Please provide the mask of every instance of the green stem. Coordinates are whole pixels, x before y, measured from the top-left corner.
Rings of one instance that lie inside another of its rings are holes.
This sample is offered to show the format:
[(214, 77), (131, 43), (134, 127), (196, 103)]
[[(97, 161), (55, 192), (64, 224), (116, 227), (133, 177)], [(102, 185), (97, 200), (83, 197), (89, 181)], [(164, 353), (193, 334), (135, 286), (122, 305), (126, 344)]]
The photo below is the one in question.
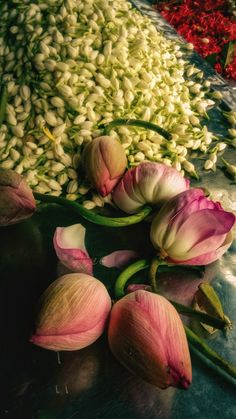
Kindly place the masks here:
[(218, 366), (222, 370), (228, 374), (235, 379), (236, 379), (236, 367), (229, 363), (216, 352), (212, 349), (201, 339), (190, 329), (186, 326), (185, 327), (185, 331), (189, 342), (193, 347), (195, 349), (194, 354), (195, 352), (197, 356), (199, 352), (201, 356), (201, 359), (203, 359), (203, 356), (210, 360), (213, 364)]
[(5, 118), (7, 103), (8, 93), (6, 84), (5, 86), (4, 84), (1, 90), (0, 105), (0, 128)]
[[(218, 329), (223, 329), (227, 326), (227, 322), (223, 319), (218, 318), (207, 314), (198, 310), (195, 310), (190, 307), (181, 304), (171, 300), (169, 300), (174, 306), (179, 313), (189, 317), (195, 318), (199, 321), (206, 324)], [(131, 277), (132, 276), (139, 271), (144, 269), (150, 267), (150, 261), (146, 259), (141, 259), (128, 266), (118, 277), (115, 284), (115, 295), (117, 299), (122, 298), (125, 294), (125, 288), (126, 284)], [(161, 261), (156, 258), (155, 257), (151, 263), (151, 268), (149, 274), (150, 279), (153, 290), (157, 290), (156, 279), (156, 274), (157, 270), (160, 265), (165, 264), (165, 261)]]
[(146, 121), (135, 119), (117, 119), (113, 121), (104, 126), (106, 132), (107, 132), (116, 126), (126, 125), (127, 126), (135, 126), (147, 129), (154, 131), (165, 138), (167, 140), (171, 140), (172, 136), (169, 132), (155, 124)]
[(150, 266), (149, 275), (152, 289), (154, 293), (158, 293), (157, 281), (156, 280), (156, 275), (158, 268), (160, 265), (161, 264), (159, 259), (156, 256), (152, 261)]
[(88, 210), (81, 205), (73, 201), (71, 201), (62, 197), (57, 197), (49, 195), (40, 194), (35, 192), (34, 195), (35, 199), (43, 202), (54, 203), (64, 206), (70, 209), (84, 218), (89, 221), (96, 224), (111, 227), (124, 227), (138, 223), (145, 219), (151, 212), (153, 208), (146, 206), (138, 213), (131, 216), (123, 217), (115, 217), (117, 218), (103, 216), (95, 213), (90, 210)]
[(135, 262), (126, 268), (118, 277), (115, 284), (115, 295), (117, 299), (122, 298), (125, 294), (125, 286), (130, 277), (134, 275), (135, 273), (148, 267), (149, 267), (149, 261), (146, 259), (142, 259), (140, 260)]
[(225, 320), (215, 317), (209, 315), (198, 310), (195, 310), (190, 307), (181, 304), (172, 300), (169, 300), (179, 313), (186, 316), (191, 317), (199, 321), (200, 322), (210, 325), (215, 328), (219, 329), (223, 329), (227, 327), (227, 324)]

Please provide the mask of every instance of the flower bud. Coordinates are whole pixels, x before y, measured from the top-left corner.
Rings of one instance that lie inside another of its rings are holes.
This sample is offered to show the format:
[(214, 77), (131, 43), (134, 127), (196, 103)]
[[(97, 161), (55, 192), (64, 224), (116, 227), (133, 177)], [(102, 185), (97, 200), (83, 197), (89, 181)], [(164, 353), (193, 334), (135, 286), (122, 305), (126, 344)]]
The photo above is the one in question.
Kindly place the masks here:
[(66, 227), (57, 227), (53, 238), (54, 248), (56, 252), (58, 258), (63, 264), (65, 266), (73, 272), (87, 273), (89, 275), (93, 275), (93, 264), (92, 260), (89, 256), (85, 247), (85, 235), (86, 231), (84, 227), (80, 224), (76, 224)]
[(89, 143), (86, 147), (82, 156), (83, 163), (87, 174), (87, 176), (93, 186), (103, 196), (108, 195), (113, 189), (118, 182), (125, 171), (127, 163), (126, 154), (124, 149), (118, 141), (108, 136), (96, 137), (91, 143)]
[(187, 389), (191, 382), (192, 377), (190, 356), (185, 332), (180, 318), (174, 307), (162, 296), (142, 290), (138, 290), (127, 295), (116, 303), (113, 307), (109, 323), (108, 336), (110, 348), (117, 359), (132, 372), (152, 384), (164, 389), (171, 386)]
[(233, 213), (224, 211), (220, 204), (212, 201), (205, 197), (203, 189), (190, 189), (174, 197), (164, 205), (154, 219), (151, 226), (151, 240), (155, 248), (158, 249), (164, 258), (173, 263), (188, 265), (205, 265), (213, 262), (223, 255), (230, 246), (232, 242), (232, 235), (230, 231), (235, 222), (235, 217)]
[(40, 306), (36, 322), (36, 327), (35, 334), (30, 338), (31, 342), (44, 348), (57, 351), (62, 350), (78, 350), (90, 345), (100, 337), (104, 331), (111, 307), (111, 299), (104, 285), (100, 281), (93, 277), (86, 274), (73, 273), (62, 276), (52, 283), (43, 294), (40, 301)]
[(168, 200), (177, 194), (186, 190), (189, 186), (189, 180), (184, 179), (180, 173), (175, 169), (159, 163), (145, 162), (129, 170), (128, 170), (113, 192), (113, 199), (117, 206), (127, 213), (131, 214), (137, 212), (141, 207), (147, 203), (155, 205), (161, 205)]
[(36, 207), (36, 204), (34, 199), (33, 194), (30, 188), (26, 183), (23, 177), (17, 173), (12, 170), (4, 170), (0, 169), (0, 226), (6, 226), (20, 222), (32, 215)]

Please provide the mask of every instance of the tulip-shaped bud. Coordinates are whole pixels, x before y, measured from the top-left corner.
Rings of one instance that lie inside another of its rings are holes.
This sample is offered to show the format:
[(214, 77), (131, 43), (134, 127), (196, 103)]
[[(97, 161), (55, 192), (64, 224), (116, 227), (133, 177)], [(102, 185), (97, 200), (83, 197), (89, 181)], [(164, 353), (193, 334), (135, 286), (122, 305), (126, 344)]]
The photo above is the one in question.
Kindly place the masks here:
[(139, 211), (141, 207), (147, 203), (157, 206), (162, 204), (179, 193), (184, 191), (189, 188), (189, 180), (187, 180), (175, 169), (163, 164), (147, 162), (144, 162), (134, 168), (128, 170), (113, 192), (113, 199), (117, 206), (124, 211), (131, 214)]
[(189, 265), (206, 265), (216, 260), (225, 253), (232, 243), (232, 235), (230, 231), (235, 222), (235, 217), (233, 213), (224, 211), (219, 202), (214, 202), (205, 197), (204, 192), (200, 189), (191, 189), (176, 196), (164, 205), (154, 219), (151, 226), (151, 241), (165, 259), (173, 263)]
[(91, 344), (101, 336), (105, 328), (111, 308), (111, 299), (104, 285), (97, 279), (86, 274), (78, 273), (73, 273), (62, 276), (52, 283), (46, 290), (41, 297), (39, 311), (37, 316), (35, 333), (31, 338), (31, 342), (44, 348), (57, 351), (62, 350), (67, 350), (69, 351), (81, 349)]
[(191, 382), (192, 377), (190, 356), (185, 332), (180, 318), (174, 307), (164, 297), (143, 290), (139, 290), (128, 294), (114, 305), (111, 314), (108, 332), (109, 345), (115, 357), (126, 367), (132, 372), (152, 384), (164, 389), (171, 386), (187, 389)]
[(119, 181), (125, 171), (127, 164), (127, 160), (125, 150), (119, 142), (113, 138), (108, 136), (103, 136), (95, 138), (91, 143), (89, 143), (86, 147), (83, 153), (82, 158), (83, 164), (88, 178), (94, 188), (103, 196), (108, 195)]
[(33, 194), (30, 188), (26, 183), (23, 177), (17, 173), (12, 170), (6, 170), (0, 169), (0, 226), (6, 226), (18, 223), (32, 216), (32, 215), (36, 208), (35, 198), (34, 200)]
[(80, 224), (75, 224), (67, 227), (57, 227), (53, 238), (54, 248), (56, 252), (58, 258), (62, 263), (66, 267), (73, 272), (77, 272), (86, 273), (93, 276), (93, 264), (92, 260), (87, 252), (85, 245), (85, 237), (86, 229)]

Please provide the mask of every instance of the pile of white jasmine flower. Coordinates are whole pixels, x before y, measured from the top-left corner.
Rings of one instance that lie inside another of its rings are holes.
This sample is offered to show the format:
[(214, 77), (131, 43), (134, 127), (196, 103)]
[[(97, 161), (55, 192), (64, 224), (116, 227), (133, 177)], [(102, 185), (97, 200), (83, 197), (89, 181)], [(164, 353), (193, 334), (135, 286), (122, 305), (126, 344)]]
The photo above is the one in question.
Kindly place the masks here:
[[(125, 0), (8, 0), (3, 0), (0, 6), (0, 85), (6, 87), (8, 94), (5, 120), (0, 129), (0, 167), (14, 170), (25, 175), (27, 182), (37, 192), (58, 195), (62, 194), (71, 200), (88, 193), (88, 187), (78, 180), (77, 170), (84, 145), (103, 133), (99, 126), (118, 118), (140, 119), (158, 124), (172, 134), (172, 140), (168, 141), (156, 133), (142, 128), (122, 126), (110, 131), (110, 135), (120, 140), (126, 150), (129, 166), (136, 165), (145, 160), (160, 162), (174, 167), (183, 174), (196, 175), (194, 166), (189, 160), (192, 150), (196, 150), (201, 154), (206, 154), (205, 169), (214, 171), (218, 152), (225, 148), (226, 144), (220, 141), (201, 123), (201, 119), (220, 96), (217, 91), (210, 98), (208, 80), (200, 84), (203, 72), (183, 58), (186, 46), (165, 38), (153, 25), (148, 18), (142, 15)], [(96, 195), (83, 203), (88, 208), (104, 205), (104, 200)]]

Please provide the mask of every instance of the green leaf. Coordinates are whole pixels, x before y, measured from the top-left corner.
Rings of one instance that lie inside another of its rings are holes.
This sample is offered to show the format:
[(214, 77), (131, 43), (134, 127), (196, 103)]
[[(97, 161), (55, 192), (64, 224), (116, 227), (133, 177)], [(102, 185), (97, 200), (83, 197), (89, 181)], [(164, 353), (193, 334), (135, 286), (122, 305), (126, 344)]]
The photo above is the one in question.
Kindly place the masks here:
[(225, 45), (222, 51), (223, 53), (223, 64), (224, 68), (226, 68), (228, 64), (229, 65), (232, 60), (234, 55), (235, 55), (236, 51), (235, 50), (235, 41), (230, 41), (229, 43)]

